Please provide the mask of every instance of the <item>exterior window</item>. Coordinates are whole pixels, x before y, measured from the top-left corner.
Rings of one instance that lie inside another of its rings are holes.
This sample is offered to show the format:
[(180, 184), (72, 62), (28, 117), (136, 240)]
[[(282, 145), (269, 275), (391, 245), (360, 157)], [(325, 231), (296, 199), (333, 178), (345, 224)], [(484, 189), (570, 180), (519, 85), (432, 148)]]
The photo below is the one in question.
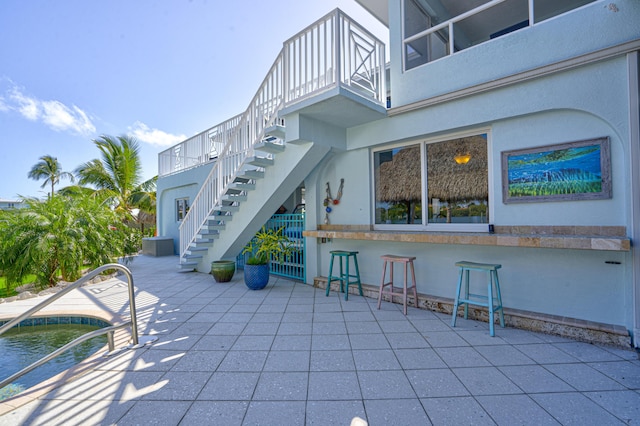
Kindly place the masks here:
[(189, 210), (189, 198), (179, 198), (181, 199), (176, 199), (176, 220), (178, 221), (182, 221), (188, 212)]
[(575, 0), (553, 1), (533, 0), (533, 9), (530, 10), (528, 0), (504, 0), (500, 1), (480, 0), (456, 1), (416, 0), (403, 0), (403, 41), (404, 69), (408, 70), (462, 50), (485, 42), (592, 2), (595, 0)]
[(375, 228), (396, 228), (401, 225), (417, 228), (442, 229), (467, 231), (478, 230), (486, 230), (486, 226), (478, 226), (474, 228), (471, 224), (485, 224), (489, 222), (489, 216), (487, 134), (486, 133), (435, 141), (429, 141), (379, 150), (373, 153), (374, 186), (375, 192)]
[[(404, 46), (404, 51), (405, 69), (411, 69), (444, 56), (448, 55), (448, 28), (445, 28), (440, 31), (406, 42)], [(404, 14), (404, 38), (407, 39), (421, 32), (430, 28), (437, 23), (436, 17), (429, 14), (425, 9), (427, 5), (424, 1), (416, 0), (406, 0)]]
[(459, 223), (488, 223), (488, 186), (487, 141), (485, 134), (426, 144), (427, 170), (427, 189), (429, 204), (429, 213), (428, 222), (452, 224)]
[(382, 151), (374, 153), (374, 164), (376, 200), (375, 205), (375, 224), (407, 224), (422, 223), (422, 197), (421, 160), (420, 145), (411, 145)]

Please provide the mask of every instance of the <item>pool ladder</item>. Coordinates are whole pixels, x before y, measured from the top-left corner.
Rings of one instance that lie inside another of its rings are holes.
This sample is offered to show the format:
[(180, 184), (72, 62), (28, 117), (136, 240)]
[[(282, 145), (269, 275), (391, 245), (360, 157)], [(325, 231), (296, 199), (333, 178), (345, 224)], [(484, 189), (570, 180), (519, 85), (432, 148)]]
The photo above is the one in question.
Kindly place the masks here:
[(4, 324), (0, 329), (0, 336), (13, 327), (63, 296), (86, 283), (104, 271), (116, 269), (124, 273), (128, 282), (128, 288), (130, 312), (130, 321), (119, 324), (106, 327), (89, 332), (77, 338), (18, 372), (0, 382), (0, 389), (45, 363), (58, 356), (69, 349), (95, 337), (106, 334), (109, 348), (109, 355), (115, 351), (114, 334), (116, 330), (131, 326), (131, 344), (126, 348), (138, 348), (155, 341), (158, 337), (145, 336), (143, 343), (138, 335), (133, 278), (131, 271), (126, 267), (120, 264), (113, 263), (100, 266), (78, 280), (71, 285), (48, 298), (19, 316)]

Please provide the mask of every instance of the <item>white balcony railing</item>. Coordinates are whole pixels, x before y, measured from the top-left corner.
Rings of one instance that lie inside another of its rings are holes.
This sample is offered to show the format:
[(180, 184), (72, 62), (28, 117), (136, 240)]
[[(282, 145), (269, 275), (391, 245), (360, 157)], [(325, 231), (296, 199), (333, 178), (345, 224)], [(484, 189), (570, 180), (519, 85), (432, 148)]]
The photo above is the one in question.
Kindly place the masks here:
[[(309, 98), (323, 91), (340, 85), (384, 105), (386, 98), (384, 79), (385, 50), (382, 42), (339, 10), (336, 9), (285, 42), (279, 57), (282, 62), (282, 78), (272, 84), (267, 95), (270, 99), (284, 100), (284, 106)], [(177, 173), (208, 162), (217, 158), (243, 114), (240, 114), (161, 152), (158, 158), (158, 175), (161, 177)]]
[(384, 44), (340, 11), (336, 9), (286, 42), (246, 111), (159, 154), (159, 177), (179, 172), (216, 159), (209, 175), (192, 204), (180, 227), (180, 253), (182, 257), (214, 209), (221, 204), (221, 197), (226, 191), (227, 186), (234, 181), (245, 159), (253, 155), (255, 145), (263, 140), (268, 127), (285, 124), (278, 117), (278, 113), (283, 107), (308, 98), (339, 85), (384, 105), (386, 98), (384, 83)]

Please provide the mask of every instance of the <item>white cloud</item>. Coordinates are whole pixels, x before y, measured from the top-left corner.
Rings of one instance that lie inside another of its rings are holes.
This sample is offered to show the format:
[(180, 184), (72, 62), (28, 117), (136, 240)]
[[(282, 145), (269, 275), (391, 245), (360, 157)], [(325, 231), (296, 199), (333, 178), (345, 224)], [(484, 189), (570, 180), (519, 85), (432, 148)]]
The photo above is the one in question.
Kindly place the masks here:
[(188, 137), (182, 134), (178, 135), (170, 134), (158, 129), (153, 129), (140, 121), (136, 121), (133, 125), (128, 128), (129, 131), (129, 135), (134, 137), (139, 141), (158, 146), (171, 146), (183, 141)]
[(69, 129), (79, 134), (88, 134), (95, 133), (96, 129), (87, 115), (83, 110), (74, 105), (70, 108), (57, 101), (46, 101), (41, 103), (43, 113), (42, 120), (51, 127), (57, 130), (64, 130)]
[(96, 129), (87, 113), (75, 105), (68, 106), (57, 100), (43, 100), (30, 96), (24, 94), (18, 86), (14, 85), (7, 91), (8, 97), (4, 98), (0, 97), (0, 111), (5, 112), (12, 111), (16, 111), (25, 118), (32, 121), (39, 121), (57, 131), (67, 131), (82, 135), (89, 135), (96, 132)]

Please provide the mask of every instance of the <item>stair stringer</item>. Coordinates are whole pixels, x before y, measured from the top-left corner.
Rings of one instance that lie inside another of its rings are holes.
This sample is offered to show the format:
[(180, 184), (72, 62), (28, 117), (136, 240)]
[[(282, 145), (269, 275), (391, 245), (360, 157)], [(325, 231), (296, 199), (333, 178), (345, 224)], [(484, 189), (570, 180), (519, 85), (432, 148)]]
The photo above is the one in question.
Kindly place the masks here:
[(264, 177), (256, 181), (255, 190), (249, 191), (247, 200), (241, 204), (240, 210), (233, 215), (233, 220), (226, 224), (225, 229), (220, 232), (220, 236), (203, 256), (197, 267), (197, 271), (209, 273), (211, 261), (223, 259), (234, 259), (246, 244), (308, 175), (310, 171), (315, 168), (330, 151), (330, 147), (311, 142), (287, 146), (286, 150), (276, 156), (273, 165), (266, 168)]

